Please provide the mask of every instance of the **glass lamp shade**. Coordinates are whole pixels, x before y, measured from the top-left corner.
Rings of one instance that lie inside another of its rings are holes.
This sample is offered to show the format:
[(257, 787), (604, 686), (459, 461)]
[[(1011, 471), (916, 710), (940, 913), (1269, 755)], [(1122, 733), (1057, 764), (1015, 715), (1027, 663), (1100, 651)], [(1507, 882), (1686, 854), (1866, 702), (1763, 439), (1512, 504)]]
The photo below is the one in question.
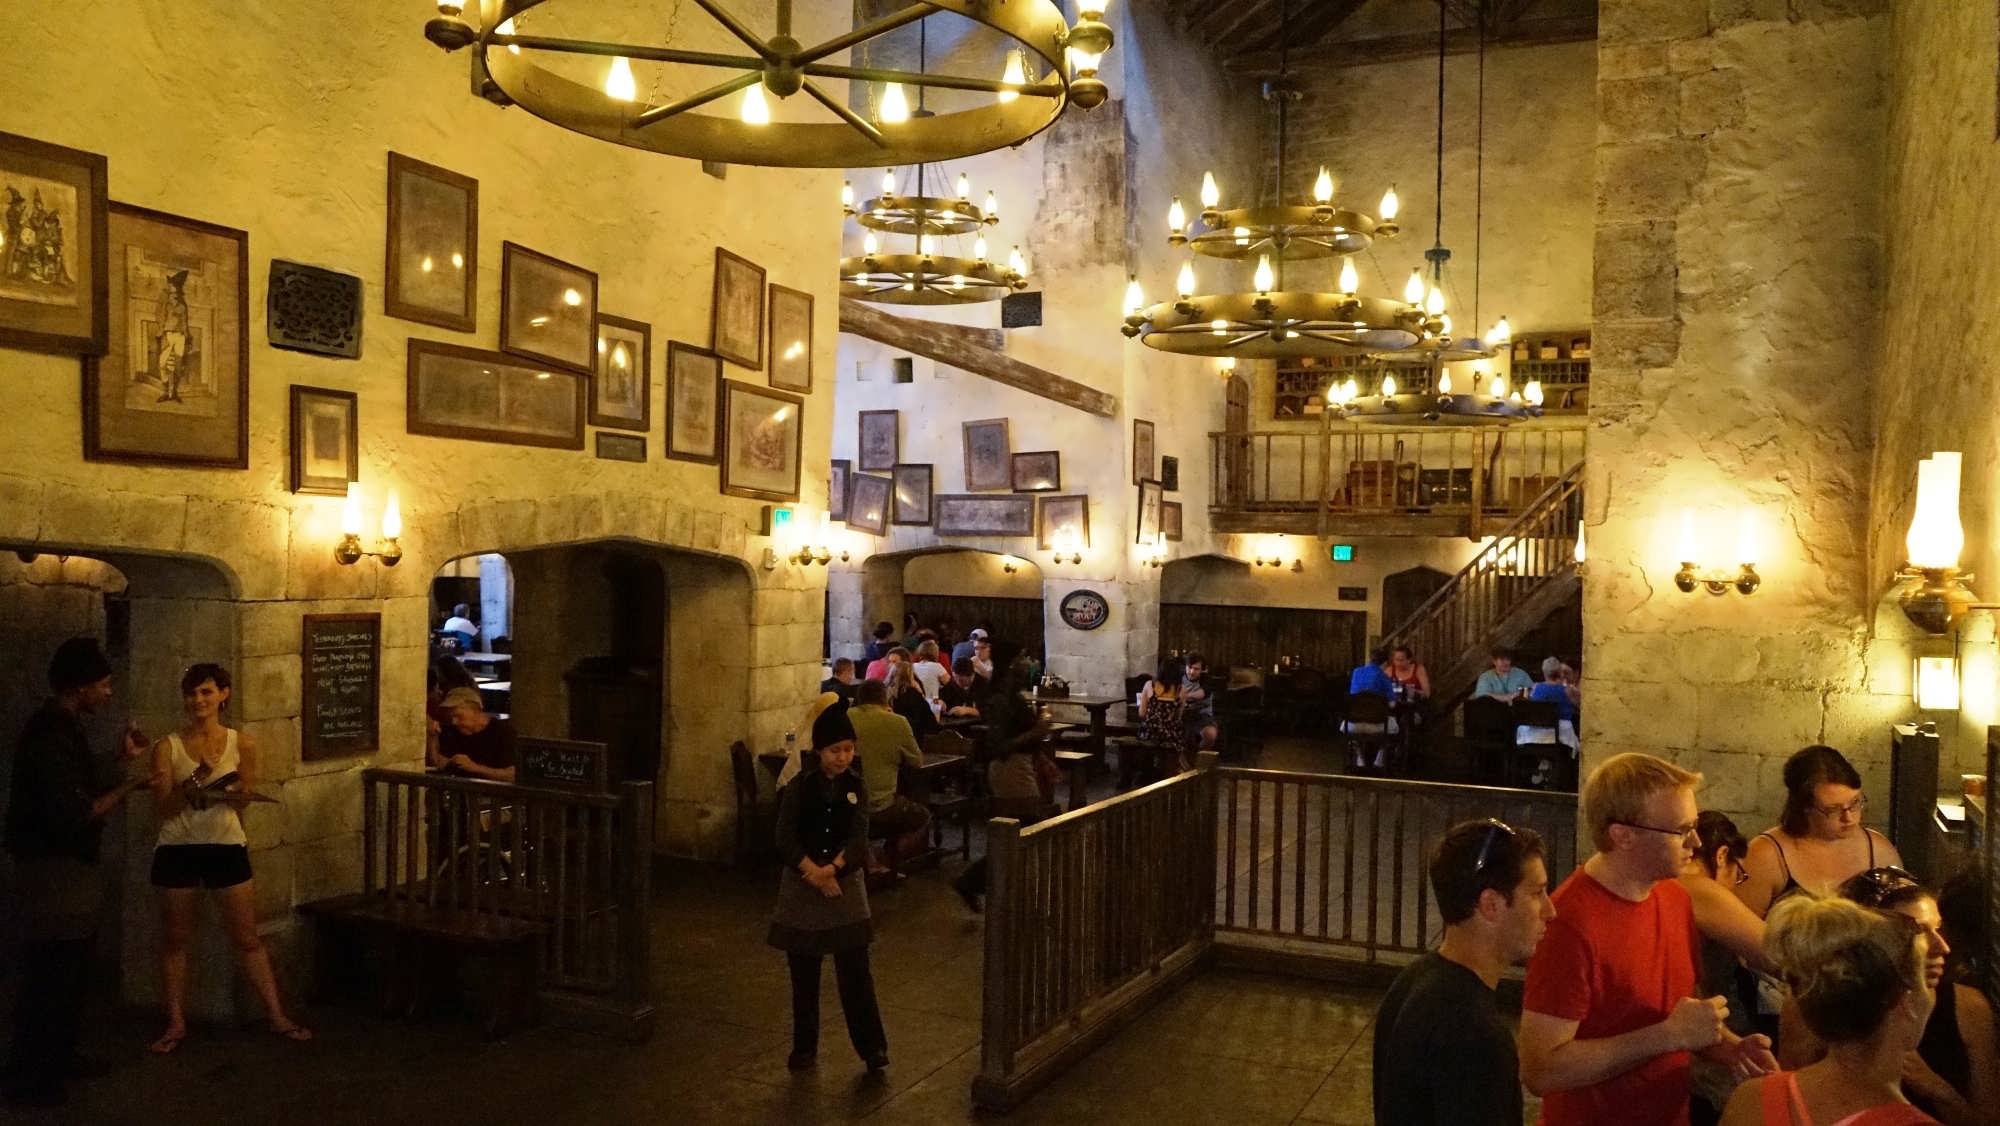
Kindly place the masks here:
[(1949, 656), (1918, 656), (1915, 661), (1912, 684), (1914, 701), (1920, 710), (1956, 711), (1960, 705), (1960, 689), (1956, 657)]
[(1937, 452), (1919, 463), (1916, 505), (1906, 543), (1909, 564), (1914, 567), (1940, 570), (1957, 568), (1964, 544), (1964, 536), (1958, 515), (1962, 454), (1958, 452)]

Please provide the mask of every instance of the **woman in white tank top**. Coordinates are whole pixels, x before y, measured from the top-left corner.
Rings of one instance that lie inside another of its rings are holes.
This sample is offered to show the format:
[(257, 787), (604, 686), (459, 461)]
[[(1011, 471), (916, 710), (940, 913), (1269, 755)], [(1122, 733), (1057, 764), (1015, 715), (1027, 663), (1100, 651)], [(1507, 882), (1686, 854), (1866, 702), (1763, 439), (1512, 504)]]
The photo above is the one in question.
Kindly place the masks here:
[(233, 802), (207, 795), (207, 790), (250, 791), (256, 782), (255, 745), (249, 736), (222, 725), (222, 713), (232, 692), (229, 673), (218, 664), (194, 664), (181, 679), (187, 723), (154, 745), (152, 789), (161, 821), (150, 880), (159, 890), (162, 913), (162, 972), (167, 1028), (150, 1047), (155, 1054), (172, 1053), (186, 1036), (185, 1003), (188, 975), (188, 949), (202, 890), (213, 891), (240, 968), (263, 1002), (271, 1032), (293, 1041), (310, 1040), (311, 1032), (286, 1015), (268, 955), (257, 931), (256, 909), (241, 808)]

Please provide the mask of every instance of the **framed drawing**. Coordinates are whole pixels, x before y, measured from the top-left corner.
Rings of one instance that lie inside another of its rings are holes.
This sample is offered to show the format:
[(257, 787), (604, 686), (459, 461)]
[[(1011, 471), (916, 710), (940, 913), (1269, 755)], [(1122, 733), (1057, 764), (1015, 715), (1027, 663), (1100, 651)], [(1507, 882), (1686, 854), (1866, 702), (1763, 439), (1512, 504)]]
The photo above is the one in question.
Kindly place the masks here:
[(1179, 492), (1179, 458), (1169, 455), (1160, 455), (1160, 478), (1164, 492)]
[(102, 355), (109, 345), (110, 306), (107, 294), (110, 266), (108, 234), (107, 161), (106, 157), (0, 131), (0, 234), (6, 241), (0, 245), (0, 346), (47, 352)]
[(597, 337), (594, 369), (589, 388), (588, 420), (591, 425), (643, 431), (650, 430), (650, 326), (643, 322), (600, 313), (597, 318)]
[(1150, 420), (1134, 419), (1133, 424), (1132, 450), (1133, 454), (1133, 484), (1137, 485), (1147, 480), (1155, 480), (1155, 426)]
[(1027, 537), (1034, 533), (1035, 496), (1005, 494), (1000, 496), (948, 494), (934, 497), (933, 512), (936, 531), (938, 535)]
[(893, 496), (891, 523), (898, 525), (926, 526), (932, 524), (933, 465), (928, 464), (899, 464), (892, 470)]
[(1042, 451), (1011, 454), (1011, 483), (1015, 492), (1058, 492), (1061, 486), (1060, 455), (1059, 451)]
[(892, 494), (892, 478), (858, 473), (851, 477), (847, 509), (848, 517), (846, 522), (850, 528), (880, 536), (887, 533)]
[(811, 393), (813, 380), (813, 322), (814, 300), (812, 294), (771, 283), (769, 290), (769, 382), (772, 387), (803, 394)]
[(84, 455), (89, 460), (248, 468), (248, 237), (245, 232), (142, 208), (115, 203), (109, 208), (106, 241), (113, 267), (106, 272), (108, 304), (119, 312), (105, 354), (84, 361)]
[(803, 398), (733, 380), (724, 380), (721, 459), (721, 490), (724, 494), (778, 502), (798, 500), (800, 493)]
[(358, 399), (353, 392), (294, 385), (290, 389), (290, 488), (293, 493), (345, 497), (349, 483), (358, 480)]
[(643, 463), (647, 461), (646, 438), (639, 435), (600, 431), (595, 433), (595, 456), (600, 459)]
[(389, 316), (468, 333), (476, 329), (476, 294), (478, 231), (478, 181), (392, 151), (388, 155), (387, 255), (384, 310)]
[(440, 342), (412, 339), (407, 347), (407, 430), (413, 434), (575, 450), (584, 449), (586, 376), (525, 363), (513, 356)]
[(962, 424), (963, 438), (965, 488), (969, 491), (1003, 490), (1011, 487), (1010, 446), (1007, 418), (968, 421)]
[(710, 351), (677, 341), (670, 341), (667, 356), (665, 457), (709, 464), (719, 463), (719, 425), (721, 401), (722, 365), (720, 358)]
[(717, 246), (713, 288), (711, 349), (723, 358), (754, 370), (763, 368), (765, 273), (764, 268)]
[(852, 467), (849, 459), (832, 459), (829, 479), (828, 508), (830, 520), (842, 522), (847, 521), (849, 481)]
[(501, 351), (587, 376), (594, 368), (597, 309), (597, 274), (512, 242), (503, 242), (500, 343)]
[(1180, 543), (1183, 539), (1183, 505), (1179, 502), (1163, 502), (1161, 506), (1161, 531), (1167, 541)]
[(1088, 495), (1039, 496), (1037, 509), (1036, 532), (1038, 550), (1056, 550), (1059, 541), (1069, 550), (1081, 550), (1089, 545), (1088, 514)]
[(859, 412), (858, 469), (862, 471), (891, 471), (899, 459), (899, 412), (894, 410), (865, 410)]
[(1138, 522), (1136, 541), (1141, 544), (1152, 544), (1161, 530), (1161, 507), (1163, 502), (1162, 491), (1158, 480), (1141, 480), (1139, 487)]

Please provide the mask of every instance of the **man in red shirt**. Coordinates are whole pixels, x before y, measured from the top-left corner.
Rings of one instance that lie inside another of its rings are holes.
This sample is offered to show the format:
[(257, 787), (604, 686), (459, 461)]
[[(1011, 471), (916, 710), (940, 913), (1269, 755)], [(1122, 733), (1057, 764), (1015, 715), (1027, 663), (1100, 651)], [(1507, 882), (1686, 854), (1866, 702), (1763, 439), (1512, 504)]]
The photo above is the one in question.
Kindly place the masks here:
[(1722, 997), (1696, 998), (1699, 942), (1690, 898), (1675, 880), (1697, 845), (1695, 789), (1702, 777), (1648, 754), (1616, 755), (1594, 770), (1583, 792), (1584, 819), (1592, 830), (1597, 851), (1551, 896), (1558, 913), (1529, 963), (1519, 1037), (1522, 1077), (1529, 1090), (1541, 1097), (1543, 1126), (1686, 1126), (1689, 1119), (1690, 1053), (1697, 1052), (1746, 1076), (1777, 1070), (1766, 1036), (1736, 1037), (1722, 1024), (1728, 1010)]

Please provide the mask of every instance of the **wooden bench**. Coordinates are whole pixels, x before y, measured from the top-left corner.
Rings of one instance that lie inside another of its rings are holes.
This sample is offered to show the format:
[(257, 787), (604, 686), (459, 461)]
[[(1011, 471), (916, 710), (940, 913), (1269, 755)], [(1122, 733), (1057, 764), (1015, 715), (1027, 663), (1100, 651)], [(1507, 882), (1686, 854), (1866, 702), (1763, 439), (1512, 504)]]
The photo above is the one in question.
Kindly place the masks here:
[(369, 946), (383, 953), (386, 972), (381, 983), (381, 1008), (386, 1012), (412, 1017), (430, 1009), (440, 982), (449, 976), (447, 956), (470, 954), (490, 960), (496, 988), (486, 1000), (481, 1023), (486, 1035), (497, 1037), (533, 1023), (539, 986), (540, 945), (549, 929), (545, 922), (437, 906), (365, 892), (302, 904), (297, 911), (316, 922), (314, 992), (323, 997), (331, 995), (333, 985), (358, 980), (358, 953)]

